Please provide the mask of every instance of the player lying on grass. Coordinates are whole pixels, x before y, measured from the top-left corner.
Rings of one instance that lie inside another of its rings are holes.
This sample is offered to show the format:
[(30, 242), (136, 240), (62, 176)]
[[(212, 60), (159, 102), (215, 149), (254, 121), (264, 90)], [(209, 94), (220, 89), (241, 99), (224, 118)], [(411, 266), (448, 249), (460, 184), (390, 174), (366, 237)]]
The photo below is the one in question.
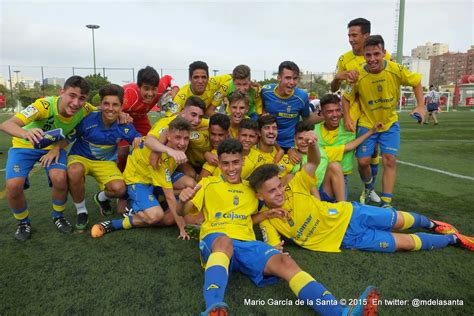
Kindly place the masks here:
[[(147, 227), (157, 225), (172, 225), (177, 224), (179, 231), (179, 238), (186, 239), (190, 239), (184, 228), (185, 223), (183, 218), (176, 213), (176, 207), (177, 203), (173, 191), (172, 176), (177, 166), (176, 160), (165, 153), (162, 154), (160, 165), (156, 169), (149, 164), (151, 150), (142, 144), (139, 148), (133, 150), (131, 156), (130, 155), (124, 173), (125, 183), (126, 181), (130, 207), (134, 210), (134, 214), (130, 214), (120, 219), (116, 219), (102, 222), (93, 226), (91, 232), (93, 238), (101, 237), (105, 234), (116, 230), (129, 229), (136, 227)], [(188, 145), (191, 128), (191, 124), (187, 121), (180, 117), (175, 117), (169, 124), (167, 132), (167, 146), (176, 151), (185, 151)], [(164, 193), (169, 210), (165, 213), (154, 193), (155, 187), (160, 187)]]
[(126, 193), (126, 187), (122, 174), (116, 164), (118, 146), (117, 142), (124, 139), (136, 149), (141, 143), (141, 135), (137, 132), (132, 124), (119, 124), (118, 120), (121, 112), (124, 95), (123, 88), (113, 83), (102, 87), (99, 91), (101, 102), (101, 112), (95, 112), (89, 115), (78, 124), (69, 140), (75, 141), (69, 153), (67, 167), (68, 185), (71, 196), (77, 211), (76, 229), (84, 231), (87, 227), (88, 221), (88, 214), (85, 201), (85, 175), (92, 175), (99, 184), (100, 190), (94, 197), (102, 215), (109, 215), (113, 213), (110, 199), (123, 197)]
[(12, 136), (12, 147), (9, 151), (6, 167), (6, 182), (7, 200), (15, 218), (18, 222), (18, 226), (14, 236), (18, 240), (23, 241), (31, 238), (31, 226), (28, 207), (24, 193), (24, 189), (29, 187), (28, 175), (35, 163), (39, 161), (46, 171), (52, 191), (52, 215), (53, 221), (59, 231), (63, 233), (69, 233), (73, 230), (71, 224), (64, 218), (63, 214), (66, 204), (68, 190), (67, 183), (66, 167), (67, 155), (64, 149), (67, 145), (66, 140), (38, 149), (33, 146), (42, 147), (44, 141), (49, 139), (44, 138), (46, 132), (56, 129), (61, 128), (64, 135), (69, 134), (80, 121), (96, 108), (86, 102), (90, 87), (86, 80), (78, 76), (72, 76), (66, 80), (64, 87), (60, 92), (60, 96), (48, 97), (39, 99), (0, 125), (0, 130)]
[[(319, 162), (319, 153), (316, 136), (311, 132), (307, 132), (306, 137), (308, 144), (308, 161), (289, 183), (285, 187), (278, 177), (278, 167), (269, 164), (258, 167), (249, 178), (250, 183), (256, 192), (256, 196), (266, 204), (261, 211), (274, 210), (288, 210), (288, 218), (273, 218), (263, 220), (260, 225), (264, 239), (269, 245), (276, 246), (281, 244), (280, 235), (290, 238), (297, 244), (309, 250), (331, 252), (339, 252), (341, 248), (383, 252), (393, 252), (403, 250), (426, 250), (443, 248), (453, 244), (474, 251), (474, 238), (462, 235), (454, 227), (449, 224), (429, 219), (417, 213), (400, 211), (378, 207), (364, 205), (354, 202), (344, 202), (334, 203), (322, 202), (311, 195), (310, 191), (317, 181), (314, 175)], [(418, 229), (423, 228), (442, 235), (419, 232), (411, 234), (391, 232), (395, 230)]]
[[(230, 271), (240, 272), (246, 275), (258, 286), (275, 283), (281, 278), (289, 282), (290, 288), (298, 297), (306, 302), (320, 300), (321, 304), (314, 304), (309, 306), (322, 315), (340, 315), (348, 312), (349, 308), (344, 309), (327, 289), (306, 272), (301, 269), (291, 257), (280, 252), (278, 246), (274, 248), (256, 239), (253, 229), (252, 215), (257, 213), (258, 202), (253, 191), (247, 181), (241, 179), (241, 174), (243, 159), (242, 154), (243, 148), (239, 141), (232, 139), (227, 139), (218, 146), (218, 163), (222, 173), (221, 177), (207, 177), (201, 180), (195, 188), (186, 188), (181, 192), (178, 213), (182, 215), (188, 213), (202, 212), (204, 216), (204, 222), (201, 227), (200, 240), (200, 248), (202, 261), (205, 265), (205, 270), (203, 290), (206, 308), (202, 315), (228, 315), (228, 307), (224, 302), (225, 291)], [(369, 286), (360, 299), (368, 299), (368, 304), (364, 306), (353, 306), (353, 315), (362, 315), (362, 309), (377, 308), (371, 304), (373, 299), (378, 297), (378, 290)], [(274, 218), (285, 214), (278, 209), (271, 209), (256, 215), (261, 218)]]

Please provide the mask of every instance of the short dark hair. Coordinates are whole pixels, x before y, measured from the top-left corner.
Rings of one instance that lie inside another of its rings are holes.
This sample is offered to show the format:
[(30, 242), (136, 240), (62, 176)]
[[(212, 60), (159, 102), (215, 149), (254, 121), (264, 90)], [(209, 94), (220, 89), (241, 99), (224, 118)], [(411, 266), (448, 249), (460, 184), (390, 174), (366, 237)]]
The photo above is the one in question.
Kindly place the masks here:
[(306, 120), (298, 122), (295, 128), (295, 135), (302, 132), (313, 131), (314, 129), (314, 124), (311, 123)]
[(168, 126), (168, 130), (171, 131), (186, 131), (190, 132), (192, 130), (192, 126), (191, 123), (190, 123), (181, 117), (180, 116), (176, 116), (176, 118), (171, 121)]
[(269, 125), (270, 125), (277, 122), (276, 118), (274, 115), (270, 114), (265, 114), (267, 115), (262, 115), (262, 116), (258, 118), (258, 127), (260, 131), (264, 126)]
[(215, 114), (211, 116), (209, 122), (209, 126), (217, 125), (221, 127), (224, 130), (228, 131), (228, 130), (230, 126), (230, 120), (229, 116), (226, 115), (221, 113), (215, 113)]
[(78, 88), (80, 89), (82, 94), (84, 94), (88, 95), (90, 91), (90, 86), (88, 82), (83, 77), (79, 76), (70, 76), (66, 81), (63, 88), (65, 90), (70, 87), (74, 88)]
[(218, 157), (221, 157), (222, 154), (241, 154), (242, 156), (243, 151), (243, 147), (241, 143), (238, 140), (229, 138), (225, 140), (220, 143), (218, 147), (217, 152)]
[(341, 101), (338, 95), (334, 94), (325, 94), (320, 100), (320, 104), (321, 110), (325, 105), (330, 104), (340, 104), (340, 100)]
[(353, 26), (360, 26), (361, 30), (362, 33), (364, 34), (369, 33), (370, 35), (371, 29), (371, 22), (364, 18), (357, 18), (352, 20), (348, 23), (347, 28), (349, 28)]
[(207, 64), (205, 62), (201, 61), (195, 61), (189, 65), (189, 78), (190, 80), (192, 76), (194, 71), (198, 69), (201, 69), (206, 71), (207, 77), (209, 77), (209, 68)]
[(291, 61), (283, 61), (279, 66), (278, 70), (278, 74), (280, 75), (282, 74), (284, 69), (287, 69), (292, 71), (296, 73), (297, 76), (301, 75), (300, 74), (300, 70), (296, 63), (295, 63)]
[(236, 103), (234, 102), (243, 101), (248, 107), (249, 105), (249, 99), (248, 95), (236, 90), (230, 95), (229, 100), (229, 104)]
[(382, 49), (385, 49), (384, 45), (384, 41), (382, 36), (380, 35), (372, 35), (368, 37), (364, 43), (364, 49), (368, 47), (369, 46), (378, 46), (380, 45)]
[(100, 101), (101, 100), (102, 101), (105, 96), (117, 96), (119, 99), (121, 104), (123, 104), (124, 94), (124, 90), (121, 86), (114, 84), (108, 84), (104, 86), (99, 90)]
[(259, 130), (259, 128), (258, 123), (252, 119), (246, 118), (242, 120), (241, 121), (239, 124), (239, 130), (242, 129), (247, 129), (255, 131), (257, 134)]
[(186, 101), (184, 107), (185, 108), (190, 106), (194, 106), (200, 108), (205, 114), (206, 108), (205, 104), (203, 100), (196, 96), (190, 96)]
[(255, 190), (253, 191), (258, 191), (263, 184), (265, 182), (269, 180), (278, 175), (280, 171), (278, 166), (274, 164), (265, 164), (256, 168), (252, 173), (248, 179), (250, 186)]
[(251, 71), (249, 66), (245, 65), (242, 64), (237, 66), (233, 69), (232, 74), (233, 79), (243, 79), (250, 78), (251, 74)]
[(146, 66), (146, 67), (139, 70), (137, 76), (137, 84), (140, 88), (143, 84), (151, 85), (150, 86), (156, 87), (159, 85), (160, 77), (158, 73), (154, 68), (150, 66)]

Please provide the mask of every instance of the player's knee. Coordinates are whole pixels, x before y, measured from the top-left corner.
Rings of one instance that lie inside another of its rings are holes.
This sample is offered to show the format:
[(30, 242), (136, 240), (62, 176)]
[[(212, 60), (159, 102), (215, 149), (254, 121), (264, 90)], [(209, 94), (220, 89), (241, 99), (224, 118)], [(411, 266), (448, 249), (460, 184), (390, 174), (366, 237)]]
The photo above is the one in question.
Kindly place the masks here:
[(215, 252), (217, 251), (226, 253), (230, 257), (232, 256), (233, 252), (233, 246), (232, 241), (229, 237), (225, 236), (220, 236), (214, 241), (212, 247), (212, 251)]
[(191, 177), (187, 175), (184, 175), (177, 181), (173, 184), (173, 188), (177, 190), (181, 190), (187, 188), (187, 187), (191, 187), (192, 188), (196, 186), (197, 182)]
[(61, 170), (56, 170), (50, 172), (49, 176), (51, 180), (52, 186), (56, 189), (62, 190), (66, 190), (67, 188), (67, 174), (65, 171)]
[(396, 166), (396, 157), (393, 155), (385, 154), (387, 155), (383, 155), (383, 162), (384, 168), (395, 168)]
[(328, 168), (329, 172), (334, 175), (342, 175), (343, 177), (343, 171), (341, 165), (337, 162), (330, 162), (327, 168)]
[(291, 271), (295, 271), (295, 273), (300, 269), (296, 262), (289, 256), (285, 254), (280, 254), (282, 255), (277, 255), (278, 257), (279, 262), (277, 263), (287, 271), (289, 272)]
[(370, 161), (371, 157), (366, 157), (362, 158), (359, 158), (358, 161), (359, 168), (369, 167), (370, 165)]
[(23, 189), (24, 181), (19, 180), (20, 178), (17, 179), (7, 180), (6, 184), (5, 186), (7, 195), (11, 198), (15, 198), (20, 196), (23, 192), (24, 188)]
[(106, 184), (106, 188), (107, 196), (113, 198), (117, 198), (122, 197), (125, 195), (126, 191), (126, 187), (124, 181), (120, 180), (115, 180)]
[(148, 209), (144, 215), (146, 215), (142, 217), (146, 224), (150, 225), (154, 225), (161, 221), (163, 218), (164, 214), (162, 209), (160, 208), (162, 207), (155, 207), (157, 208)]
[(83, 165), (79, 163), (75, 163), (73, 164), (68, 166), (67, 171), (67, 176), (69, 181), (75, 182), (80, 180), (81, 181), (83, 180), (85, 171)]

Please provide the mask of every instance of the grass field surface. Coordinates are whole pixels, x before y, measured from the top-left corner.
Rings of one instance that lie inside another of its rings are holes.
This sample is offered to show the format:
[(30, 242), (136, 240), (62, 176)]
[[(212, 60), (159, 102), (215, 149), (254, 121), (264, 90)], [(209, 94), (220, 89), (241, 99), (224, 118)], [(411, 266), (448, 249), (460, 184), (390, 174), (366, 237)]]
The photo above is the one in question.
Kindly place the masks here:
[[(21, 243), (12, 238), (17, 225), (5, 201), (4, 182), (4, 170), (11, 137), (1, 135), (0, 148), (4, 153), (0, 157), (0, 298), (0, 315), (21, 314), (125, 314), (196, 315), (205, 308), (202, 294), (203, 272), (200, 266), (198, 242), (177, 240), (178, 228), (154, 228), (115, 232), (98, 239), (92, 239), (89, 233), (62, 235), (56, 229), (50, 216), (51, 200), (44, 171), (40, 168), (34, 170), (30, 177), (32, 187), (26, 191), (33, 228), (32, 240)], [(381, 287), (380, 314), (385, 315), (472, 315), (474, 308), (474, 255), (469, 251), (453, 247), (431, 251), (388, 254), (349, 251), (333, 254), (310, 252), (287, 242), (286, 249), (301, 267), (321, 282), (339, 299), (356, 298), (368, 284)], [(402, 161), (451, 173), (450, 175), (399, 163), (393, 205), (399, 209), (419, 212), (429, 217), (451, 223), (468, 235), (474, 235), (474, 180), (474, 147), (474, 111), (442, 113), (439, 117), (440, 125), (419, 126), (405, 113), (401, 113), (401, 150), (398, 158)], [(309, 308), (295, 305), (295, 297), (285, 282), (263, 288), (257, 288), (244, 276), (237, 274), (231, 275), (225, 299), (234, 315), (309, 315)], [(87, 202), (91, 224), (104, 220), (99, 214), (92, 198), (98, 189), (92, 178), (87, 178)], [(356, 171), (350, 178), (350, 199), (358, 200), (362, 186)], [(70, 198), (65, 214), (75, 224), (75, 210)], [(246, 299), (263, 300), (264, 304), (257, 306), (246, 305)], [(428, 306), (413, 307), (417, 300), (427, 300)], [(291, 305), (275, 306), (272, 300), (278, 300)], [(442, 306), (454, 299), (459, 306)], [(0, 115), (0, 122), (9, 117)], [(380, 180), (376, 186), (380, 192)]]

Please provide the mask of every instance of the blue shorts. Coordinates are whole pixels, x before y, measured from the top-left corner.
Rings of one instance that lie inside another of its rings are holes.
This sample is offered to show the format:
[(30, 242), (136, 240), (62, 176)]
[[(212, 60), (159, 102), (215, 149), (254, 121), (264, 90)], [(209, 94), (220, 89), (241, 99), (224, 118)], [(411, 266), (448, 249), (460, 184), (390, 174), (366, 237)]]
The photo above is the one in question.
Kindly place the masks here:
[[(269, 259), (274, 255), (281, 254), (278, 250), (263, 242), (259, 241), (243, 241), (231, 239), (233, 244), (233, 255), (230, 261), (229, 271), (234, 272), (238, 271), (250, 278), (253, 283), (259, 287), (276, 283), (281, 279), (275, 276), (263, 276), (264, 269)], [(226, 235), (222, 233), (212, 233), (205, 236), (200, 242), (199, 246), (203, 262), (207, 262), (208, 259), (212, 251), (212, 244), (217, 237), (224, 236)]]
[(158, 200), (154, 194), (154, 186), (150, 184), (145, 184), (137, 183), (133, 184), (127, 185), (127, 191), (129, 198), (129, 206), (136, 212), (144, 211), (149, 208), (159, 206), (160, 204)]
[[(381, 144), (380, 145), (382, 155), (383, 154), (391, 154), (396, 156), (400, 148), (400, 126), (398, 122), (395, 122), (387, 131), (383, 132), (379, 132), (372, 135), (361, 144), (357, 148), (356, 153), (356, 157), (361, 158), (366, 157), (370, 157), (374, 152), (377, 143)], [(358, 126), (357, 137), (365, 134), (370, 130), (366, 127)]]
[(336, 197), (332, 197), (324, 191), (323, 185), (320, 185), (319, 189), (318, 189), (320, 197), (321, 202), (322, 201), (334, 203), (337, 202), (335, 198)]
[(397, 216), (395, 209), (389, 209), (360, 204), (356, 202), (352, 202), (353, 208), (353, 212), (341, 246), (346, 249), (357, 249), (366, 251), (383, 252), (395, 252), (396, 248), (394, 237), (390, 231), (396, 222)]
[[(36, 149), (24, 148), (10, 148), (8, 153), (8, 157), (6, 165), (6, 180), (18, 177), (23, 177), (28, 178), (28, 175), (34, 166), (35, 163), (43, 156), (49, 152), (49, 150)], [(48, 177), (49, 184), (51, 187), (51, 182), (49, 178), (49, 171), (52, 169), (60, 169), (66, 171), (67, 167), (67, 154), (65, 150), (61, 148), (58, 163), (52, 162), (50, 166), (45, 168), (46, 173)]]

